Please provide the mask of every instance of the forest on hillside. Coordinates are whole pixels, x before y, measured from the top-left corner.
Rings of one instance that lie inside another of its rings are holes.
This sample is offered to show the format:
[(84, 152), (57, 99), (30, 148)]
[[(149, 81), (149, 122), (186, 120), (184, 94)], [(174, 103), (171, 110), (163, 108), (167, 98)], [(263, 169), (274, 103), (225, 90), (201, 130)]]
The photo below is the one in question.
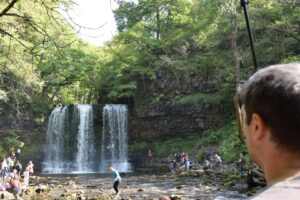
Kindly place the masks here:
[[(119, 33), (110, 41), (106, 42), (103, 46), (97, 47), (80, 40), (76, 30), (62, 13), (66, 12), (74, 6), (74, 2), (70, 0), (5, 0), (0, 2), (0, 113), (11, 118), (28, 119), (28, 110), (41, 118), (45, 118), (54, 105), (87, 103), (91, 104), (119, 102), (123, 99), (134, 99), (138, 97), (138, 88), (140, 84), (161, 79), (158, 73), (162, 68), (166, 68), (170, 71), (175, 71), (178, 77), (182, 76), (185, 72), (196, 71), (208, 77), (208, 81), (214, 84), (215, 95), (199, 93), (186, 95), (180, 91), (173, 91), (169, 94), (157, 93), (150, 96), (147, 102), (158, 103), (166, 103), (175, 100), (179, 102), (197, 101), (199, 99), (210, 101), (229, 97), (222, 94), (226, 91), (233, 95), (239, 84), (254, 72), (249, 41), (243, 11), (238, 0), (141, 0), (137, 1), (123, 0), (114, 0), (119, 6), (113, 11)], [(259, 68), (270, 64), (294, 62), (300, 61), (300, 3), (296, 0), (251, 0), (248, 8)]]

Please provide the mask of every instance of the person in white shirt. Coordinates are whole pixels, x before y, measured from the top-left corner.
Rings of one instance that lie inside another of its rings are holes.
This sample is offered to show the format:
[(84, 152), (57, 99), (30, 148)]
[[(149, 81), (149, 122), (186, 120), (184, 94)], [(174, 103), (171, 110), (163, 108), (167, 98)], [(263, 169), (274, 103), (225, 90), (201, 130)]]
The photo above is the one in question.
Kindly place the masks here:
[(23, 173), (24, 178), (22, 179), (24, 179), (25, 187), (27, 190), (29, 186), (29, 169), (30, 168), (26, 167), (24, 172)]

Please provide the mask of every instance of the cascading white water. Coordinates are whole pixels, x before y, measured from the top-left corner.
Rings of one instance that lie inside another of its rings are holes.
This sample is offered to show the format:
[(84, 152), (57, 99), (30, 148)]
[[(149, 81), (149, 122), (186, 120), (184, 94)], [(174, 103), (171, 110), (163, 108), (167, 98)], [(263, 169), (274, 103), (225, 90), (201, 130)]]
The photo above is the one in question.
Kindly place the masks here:
[(120, 171), (125, 172), (130, 171), (131, 167), (128, 161), (127, 142), (128, 138), (127, 137), (128, 115), (128, 110), (126, 105), (106, 105), (103, 109), (103, 129), (102, 134), (101, 157), (101, 172), (105, 172), (109, 166), (112, 166)]
[(95, 157), (95, 151), (93, 133), (93, 113), (92, 106), (90, 105), (78, 105), (77, 104), (76, 109), (78, 109), (80, 118), (79, 123), (78, 129), (77, 144), (76, 168), (76, 172), (81, 173), (94, 172), (91, 168), (91, 162), (94, 162), (96, 158)]
[(45, 155), (45, 162), (42, 163), (43, 167), (43, 172), (50, 173), (63, 173), (65, 168), (67, 167), (68, 163), (64, 162), (63, 150), (64, 144), (64, 123), (66, 115), (67, 107), (57, 106), (51, 113), (48, 126), (46, 139), (48, 143), (47, 144)]
[[(49, 117), (48, 127), (46, 140), (47, 142), (44, 161), (42, 164), (42, 172), (52, 174), (87, 173), (106, 172), (108, 167), (112, 166), (122, 172), (126, 172), (131, 170), (127, 155), (127, 139), (128, 113), (127, 106), (123, 105), (105, 105), (102, 111), (102, 122), (100, 115), (97, 119), (93, 113), (99, 113), (96, 109), (102, 109), (102, 105), (94, 106), (96, 108), (95, 112), (92, 105), (76, 105), (72, 106), (56, 106)], [(94, 121), (99, 123), (94, 123)]]

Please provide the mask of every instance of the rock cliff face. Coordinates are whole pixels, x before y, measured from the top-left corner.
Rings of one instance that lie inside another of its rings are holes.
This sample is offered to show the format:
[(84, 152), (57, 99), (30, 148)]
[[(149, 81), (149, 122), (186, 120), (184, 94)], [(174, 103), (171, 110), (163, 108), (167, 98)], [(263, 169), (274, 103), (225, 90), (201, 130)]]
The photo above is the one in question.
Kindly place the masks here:
[(184, 136), (191, 133), (200, 133), (212, 127), (222, 126), (229, 116), (225, 114), (228, 107), (221, 102), (208, 103), (203, 101), (181, 103), (179, 99), (184, 96), (200, 93), (204, 93), (206, 94), (213, 93), (218, 90), (216, 79), (212, 78), (212, 75), (208, 76), (204, 71), (188, 71), (161, 69), (157, 74), (156, 80), (150, 81), (152, 80), (142, 81), (139, 84), (138, 91), (134, 101), (135, 106), (130, 117), (130, 128), (129, 132), (131, 141), (139, 139), (146, 140), (151, 140), (156, 138), (160, 138), (176, 136)]
[[(18, 117), (16, 112), (11, 109), (8, 104), (1, 103), (0, 124), (0, 141), (12, 134), (17, 136), (19, 140), (24, 142), (24, 147), (22, 147), (20, 156), (20, 160), (24, 168), (26, 167), (29, 160), (34, 160), (35, 168), (38, 172), (40, 168), (40, 162), (43, 158), (43, 144), (45, 144), (46, 123), (42, 118), (38, 117), (31, 112), (29, 108), (24, 107)], [(5, 151), (9, 151), (6, 148)], [(0, 155), (0, 157), (3, 156), (5, 155)]]
[(199, 102), (194, 104), (180, 104), (164, 105), (160, 104), (144, 107), (143, 113), (138, 113), (138, 115), (130, 118), (130, 136), (132, 140), (139, 139), (151, 139), (167, 137), (172, 136), (182, 136), (186, 135), (190, 133), (200, 133), (212, 127), (215, 127), (221, 124), (226, 121), (226, 117), (223, 113), (224, 109), (221, 104), (215, 104), (203, 103)]
[[(202, 70), (184, 70), (163, 68), (157, 72), (155, 80), (140, 80), (137, 91), (130, 109), (129, 122), (129, 142), (134, 142), (138, 140), (147, 140), (151, 141), (170, 137), (181, 136), (186, 136), (190, 134), (200, 134), (207, 129), (224, 125), (228, 120), (228, 105), (221, 101), (203, 101), (199, 100), (190, 102), (185, 102), (179, 101), (184, 97), (200, 93), (209, 94), (216, 92), (220, 89), (217, 82), (218, 80), (214, 75)], [(23, 113), (21, 117), (17, 118), (8, 107), (2, 105), (2, 109), (0, 113), (0, 139), (6, 136), (8, 132), (13, 132), (17, 134), (20, 140), (24, 141), (25, 145), (22, 149), (21, 160), (24, 165), (30, 160), (35, 161), (36, 170), (39, 171), (40, 165), (43, 158), (43, 152), (46, 138), (47, 120), (41, 121), (28, 111)], [(101, 118), (103, 116), (99, 111), (96, 115)], [(98, 120), (94, 123), (101, 123)]]

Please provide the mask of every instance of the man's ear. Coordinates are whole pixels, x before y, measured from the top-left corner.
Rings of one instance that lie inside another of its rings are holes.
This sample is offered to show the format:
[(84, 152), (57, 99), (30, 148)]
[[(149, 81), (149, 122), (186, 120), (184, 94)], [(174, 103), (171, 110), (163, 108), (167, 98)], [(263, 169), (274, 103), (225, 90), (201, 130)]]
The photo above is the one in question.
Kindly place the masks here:
[(251, 128), (252, 130), (251, 129), (252, 136), (254, 140), (259, 140), (266, 136), (266, 126), (260, 115), (256, 113), (255, 112), (252, 116)]

